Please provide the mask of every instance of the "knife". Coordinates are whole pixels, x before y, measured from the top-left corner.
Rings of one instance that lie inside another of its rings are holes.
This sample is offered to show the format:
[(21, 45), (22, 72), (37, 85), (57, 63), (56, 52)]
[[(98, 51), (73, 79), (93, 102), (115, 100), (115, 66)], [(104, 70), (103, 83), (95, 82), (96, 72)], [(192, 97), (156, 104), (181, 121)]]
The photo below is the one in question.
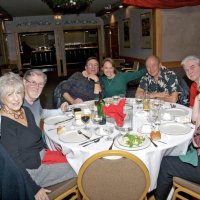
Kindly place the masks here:
[(54, 125), (56, 125), (60, 123), (61, 123), (72, 120), (74, 117), (71, 117), (71, 118), (64, 120), (54, 123)]
[(92, 142), (97, 139), (100, 139), (104, 136), (99, 137), (91, 140), (89, 140), (88, 141), (78, 144), (81, 145), (82, 145)]
[(148, 137), (153, 145), (156, 147), (159, 146), (154, 142), (153, 141), (150, 137)]

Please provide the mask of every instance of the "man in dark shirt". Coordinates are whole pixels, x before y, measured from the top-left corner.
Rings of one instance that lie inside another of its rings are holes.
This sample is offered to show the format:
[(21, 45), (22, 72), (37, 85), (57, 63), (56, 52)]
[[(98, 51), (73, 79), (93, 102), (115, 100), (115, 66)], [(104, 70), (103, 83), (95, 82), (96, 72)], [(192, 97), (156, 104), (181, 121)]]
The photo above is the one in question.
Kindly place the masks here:
[(88, 77), (84, 77), (82, 73), (81, 72), (77, 72), (72, 75), (69, 79), (62, 84), (60, 85), (61, 93), (61, 97), (63, 97), (68, 103), (73, 104), (81, 103), (81, 102), (95, 99), (101, 90), (100, 84), (99, 83), (99, 79), (97, 75), (97, 74), (99, 70), (99, 64), (98, 60), (94, 57), (89, 57), (86, 62), (85, 69), (88, 75)]

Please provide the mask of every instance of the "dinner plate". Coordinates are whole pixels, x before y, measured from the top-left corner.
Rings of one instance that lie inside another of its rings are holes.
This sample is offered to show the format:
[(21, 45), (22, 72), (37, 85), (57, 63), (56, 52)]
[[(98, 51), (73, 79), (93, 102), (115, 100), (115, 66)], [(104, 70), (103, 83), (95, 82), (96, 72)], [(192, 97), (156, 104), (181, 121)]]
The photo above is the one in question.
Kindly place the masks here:
[(122, 137), (124, 136), (119, 136), (119, 137), (115, 139), (114, 144), (117, 148), (124, 150), (130, 151), (134, 151), (144, 149), (148, 147), (151, 143), (148, 137), (144, 137), (145, 139), (140, 145), (136, 146), (130, 147), (126, 144), (123, 142), (123, 138)]
[(90, 131), (81, 129), (81, 131), (83, 134), (80, 134), (79, 134), (77, 130), (74, 130), (68, 131), (60, 135), (59, 138), (62, 142), (69, 143), (76, 143), (81, 142), (87, 140), (89, 140), (83, 135), (84, 134), (89, 137), (89, 139), (92, 135), (92, 133)]
[(159, 128), (161, 133), (162, 133), (170, 135), (181, 135), (189, 133), (191, 131), (191, 127), (185, 124), (179, 123), (168, 123), (164, 124), (161, 124)]
[[(59, 116), (55, 116), (49, 117), (44, 120), (44, 123), (48, 125), (58, 125), (67, 123), (73, 119), (73, 118), (72, 116), (60, 115)], [(62, 123), (59, 123), (60, 122)]]
[(188, 114), (190, 112), (188, 110), (177, 108), (168, 108), (170, 109), (166, 109), (165, 108), (164, 113), (169, 113), (173, 116), (176, 117), (180, 116), (184, 116)]

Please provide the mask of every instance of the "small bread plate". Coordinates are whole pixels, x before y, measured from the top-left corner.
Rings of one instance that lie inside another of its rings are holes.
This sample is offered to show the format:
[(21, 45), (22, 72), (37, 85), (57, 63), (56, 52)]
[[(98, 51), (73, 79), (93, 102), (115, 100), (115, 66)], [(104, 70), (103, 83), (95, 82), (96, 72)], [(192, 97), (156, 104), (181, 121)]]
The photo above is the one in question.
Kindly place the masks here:
[(129, 151), (134, 151), (144, 149), (148, 147), (151, 143), (148, 137), (144, 136), (140, 136), (144, 138), (144, 140), (141, 144), (137, 145), (135, 145), (131, 147), (127, 144), (124, 141), (123, 136), (120, 136), (116, 138), (114, 142), (114, 144), (117, 148)]
[(145, 124), (143, 125), (137, 129), (138, 132), (142, 134), (150, 134), (152, 130), (152, 128), (150, 124)]
[(181, 135), (189, 133), (191, 131), (191, 127), (189, 125), (175, 122), (174, 123), (172, 122), (170, 123), (161, 124), (159, 128), (161, 133), (167, 134), (170, 135)]
[(84, 135), (88, 136), (90, 139), (92, 135), (91, 131), (83, 129), (81, 129), (81, 132), (84, 134), (79, 134), (77, 130), (74, 130), (68, 131), (60, 135), (59, 138), (62, 142), (69, 143), (77, 143), (82, 142), (88, 140)]
[(69, 122), (74, 118), (73, 116), (59, 115), (60, 116), (55, 116), (49, 117), (44, 120), (44, 123), (48, 125), (57, 125), (64, 124)]
[(175, 117), (184, 116), (188, 114), (189, 112), (189, 111), (182, 108), (181, 109), (179, 108), (168, 108), (170, 109), (165, 109), (163, 114), (166, 113), (168, 113)]
[(99, 136), (104, 136), (111, 135), (112, 134), (114, 130), (114, 126), (108, 125), (102, 125), (104, 126), (99, 126), (96, 130), (95, 134)]

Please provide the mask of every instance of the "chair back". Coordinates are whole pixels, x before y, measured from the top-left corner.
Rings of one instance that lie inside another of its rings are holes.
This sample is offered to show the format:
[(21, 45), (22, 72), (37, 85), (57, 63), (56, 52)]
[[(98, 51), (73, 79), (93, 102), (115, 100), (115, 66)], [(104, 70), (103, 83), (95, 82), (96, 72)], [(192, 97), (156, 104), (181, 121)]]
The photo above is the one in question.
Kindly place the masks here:
[(67, 83), (67, 80), (63, 80), (65, 81), (60, 82), (56, 87), (54, 91), (53, 98), (53, 107), (55, 108), (59, 108), (63, 101), (63, 98), (61, 94), (61, 89), (63, 85)]
[[(82, 166), (79, 172), (78, 177), (78, 187), (84, 199), (89, 200), (112, 200), (110, 199), (119, 200), (137, 200), (144, 199), (149, 188), (150, 184), (150, 180), (149, 173), (146, 167), (142, 161), (137, 157), (129, 153), (124, 151), (114, 150), (109, 150), (98, 153), (89, 158)], [(108, 156), (112, 156), (111, 158), (107, 158)]]
[(185, 196), (184, 195), (185, 193), (188, 194), (193, 197), (197, 199), (200, 199), (200, 184), (195, 183), (178, 177), (173, 177), (173, 186), (175, 189), (175, 191), (174, 191), (172, 200), (179, 199), (186, 200)]
[(121, 68), (121, 64), (124, 63), (125, 63), (125, 59), (113, 59), (116, 69), (120, 69)]

